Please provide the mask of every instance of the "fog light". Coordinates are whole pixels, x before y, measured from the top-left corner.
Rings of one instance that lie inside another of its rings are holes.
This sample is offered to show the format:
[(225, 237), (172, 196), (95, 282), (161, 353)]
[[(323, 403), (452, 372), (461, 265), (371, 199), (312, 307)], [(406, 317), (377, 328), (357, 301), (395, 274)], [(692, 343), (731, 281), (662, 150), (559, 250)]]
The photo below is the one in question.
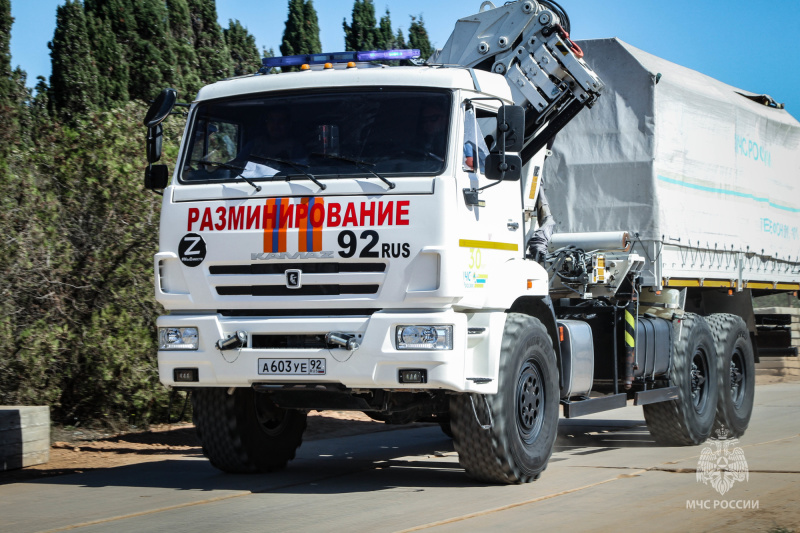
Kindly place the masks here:
[(199, 373), (197, 368), (176, 368), (173, 372), (174, 382), (199, 382)]
[(159, 350), (197, 350), (199, 345), (198, 342), (198, 329), (195, 327), (168, 327), (164, 328), (159, 328)]
[(453, 325), (442, 326), (422, 325), (404, 325), (396, 327), (396, 348), (399, 350), (407, 349), (420, 350), (452, 350)]
[(427, 371), (423, 369), (400, 369), (399, 372), (399, 382), (407, 384), (410, 383), (415, 383), (419, 384), (423, 383), (427, 383)]

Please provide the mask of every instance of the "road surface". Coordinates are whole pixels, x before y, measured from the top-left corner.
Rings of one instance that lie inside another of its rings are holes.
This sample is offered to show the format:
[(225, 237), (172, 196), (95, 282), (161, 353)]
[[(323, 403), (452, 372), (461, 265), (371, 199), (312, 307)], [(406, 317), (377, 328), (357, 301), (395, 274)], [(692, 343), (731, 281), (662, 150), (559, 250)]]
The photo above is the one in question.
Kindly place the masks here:
[(735, 481), (725, 494), (697, 479), (698, 460), (704, 448), (714, 449), (710, 444), (693, 447), (660, 447), (654, 443), (644, 425), (641, 408), (631, 406), (584, 418), (561, 420), (556, 448), (548, 468), (537, 483), (513, 486), (492, 486), (470, 481), (459, 467), (452, 443), (436, 426), (306, 442), (287, 470), (270, 475), (236, 476), (217, 472), (202, 457), (179, 458), (0, 486), (0, 532), (72, 531), (89, 532), (112, 530), (116, 533), (148, 531), (192, 532), (205, 531), (318, 531), (377, 532), (422, 531), (436, 533), (460, 531), (604, 531), (615, 530), (686, 531), (778, 531), (783, 528), (799, 530), (800, 522), (800, 382), (758, 386), (754, 413), (748, 433), (738, 441), (748, 466), (748, 480)]

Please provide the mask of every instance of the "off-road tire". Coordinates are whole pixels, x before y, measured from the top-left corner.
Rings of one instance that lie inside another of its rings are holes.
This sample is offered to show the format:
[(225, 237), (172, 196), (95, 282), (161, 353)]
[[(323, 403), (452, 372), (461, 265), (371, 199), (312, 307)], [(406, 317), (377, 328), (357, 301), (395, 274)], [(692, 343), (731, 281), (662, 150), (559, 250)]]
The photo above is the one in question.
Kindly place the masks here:
[(677, 324), (673, 324), (673, 342), (672, 359), (669, 373), (672, 384), (678, 386), (678, 399), (670, 401), (646, 405), (643, 407), (646, 423), (651, 434), (659, 444), (673, 446), (701, 444), (709, 437), (715, 420), (718, 384), (718, 364), (713, 336), (707, 323), (701, 316), (686, 313), (681, 327)]
[(256, 392), (250, 388), (237, 388), (230, 396), (225, 388), (200, 388), (194, 390), (192, 395), (193, 417), (198, 437), (202, 444), (203, 452), (213, 466), (227, 473), (253, 473), (274, 471), (285, 467), (288, 461), (294, 459), (296, 450), (302, 444), (302, 436), (306, 426), (306, 413), (302, 411), (281, 409), (274, 405), (266, 394)]
[[(450, 416), (455, 448), (459, 455), (459, 462), (469, 476), (483, 482), (508, 484), (529, 482), (537, 480), (546, 467), (552, 452), (557, 433), (559, 392), (557, 363), (551, 340), (545, 328), (539, 320), (527, 315), (512, 313), (507, 316), (501, 347), (498, 391), (497, 395), (472, 395), (475, 411), (469, 394), (459, 394), (452, 396), (450, 404)], [(475, 416), (476, 410), (482, 424), (488, 424), (487, 406), (493, 423), (491, 429), (482, 429)]]
[(741, 317), (730, 314), (712, 314), (706, 319), (711, 329), (714, 339), (719, 363), (718, 368), (718, 400), (714, 431), (727, 431), (727, 436), (739, 437), (744, 434), (749, 424), (754, 403), (755, 383), (755, 366), (753, 349), (746, 323)]
[(451, 420), (449, 415), (441, 415), (437, 421), (437, 422), (441, 429), (444, 434), (448, 437), (452, 439), (453, 437), (452, 425)]

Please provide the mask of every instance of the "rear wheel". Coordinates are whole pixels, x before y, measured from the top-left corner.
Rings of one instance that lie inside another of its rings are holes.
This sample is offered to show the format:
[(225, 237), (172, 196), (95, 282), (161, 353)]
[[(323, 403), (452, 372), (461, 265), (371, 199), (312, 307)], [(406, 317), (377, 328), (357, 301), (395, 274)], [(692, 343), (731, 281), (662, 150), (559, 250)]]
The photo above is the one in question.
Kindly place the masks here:
[(686, 313), (681, 326), (673, 325), (673, 349), (670, 373), (671, 382), (678, 387), (678, 399), (666, 402), (645, 405), (643, 409), (648, 428), (651, 434), (659, 443), (667, 445), (696, 445), (706, 440), (710, 434), (715, 420), (718, 384), (718, 364), (714, 342), (711, 332), (705, 320), (700, 316)]
[[(477, 480), (495, 483), (524, 483), (536, 480), (547, 466), (556, 437), (558, 421), (558, 375), (555, 355), (550, 337), (540, 321), (527, 315), (512, 313), (507, 317), (501, 349), (498, 394), (484, 396), (460, 394), (451, 399), (451, 424), (455, 448), (459, 454), (459, 461), (469, 476)], [(488, 424), (487, 407), (491, 415), (492, 425), (491, 429), (482, 429), (476, 418), (476, 412), (483, 424)]]
[(714, 314), (707, 318), (714, 338), (719, 364), (719, 383), (717, 411), (714, 430), (726, 429), (729, 435), (736, 437), (741, 436), (748, 427), (753, 408), (755, 387), (755, 367), (753, 349), (746, 324), (741, 317), (729, 314)]
[(302, 442), (302, 435), (306, 427), (306, 413), (302, 411), (281, 409), (272, 402), (268, 395), (256, 392), (250, 388), (237, 388), (230, 396), (225, 388), (196, 388), (192, 395), (194, 418), (198, 436), (202, 444), (204, 454), (216, 468), (229, 473), (251, 473), (273, 471), (285, 467), (288, 461), (295, 457), (295, 452)]

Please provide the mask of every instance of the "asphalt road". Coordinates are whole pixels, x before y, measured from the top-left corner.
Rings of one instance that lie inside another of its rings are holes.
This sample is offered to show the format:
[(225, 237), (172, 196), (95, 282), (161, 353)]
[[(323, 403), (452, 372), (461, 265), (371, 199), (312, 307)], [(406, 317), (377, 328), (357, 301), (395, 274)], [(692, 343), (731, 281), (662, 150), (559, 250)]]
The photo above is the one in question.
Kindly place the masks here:
[(589, 531), (630, 530), (665, 531), (772, 531), (800, 528), (800, 382), (758, 386), (754, 413), (748, 433), (734, 445), (741, 447), (748, 465), (748, 481), (738, 481), (722, 496), (712, 485), (696, 480), (699, 455), (708, 445), (672, 448), (656, 446), (646, 430), (641, 409), (633, 406), (580, 419), (561, 420), (556, 450), (545, 474), (536, 483), (514, 486), (494, 486), (471, 482), (459, 467), (452, 444), (437, 427), (398, 430), (305, 443), (287, 470), (264, 476), (231, 476), (215, 471), (204, 459), (188, 457), (0, 486), (0, 532), (66, 531), (169, 532), (228, 531), (332, 531), (363, 532), (430, 531)]

